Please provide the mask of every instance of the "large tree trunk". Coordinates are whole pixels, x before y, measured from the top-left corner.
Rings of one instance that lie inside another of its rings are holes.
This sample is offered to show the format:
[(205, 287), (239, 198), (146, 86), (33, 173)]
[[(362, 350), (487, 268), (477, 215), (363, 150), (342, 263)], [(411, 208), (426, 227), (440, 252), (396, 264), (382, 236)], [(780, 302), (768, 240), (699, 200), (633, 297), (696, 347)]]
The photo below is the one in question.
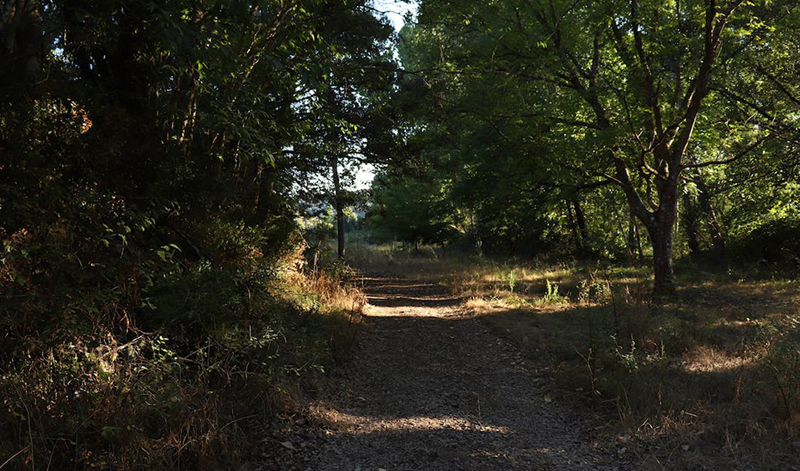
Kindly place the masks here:
[(337, 224), (337, 254), (340, 259), (344, 258), (345, 254), (345, 235), (344, 212), (344, 199), (342, 193), (339, 176), (338, 167), (338, 158), (334, 155), (332, 158), (332, 171), (334, 187), (334, 199), (335, 213)]
[(653, 293), (654, 298), (673, 296), (675, 290), (675, 285), (673, 263), (673, 246), (674, 228), (678, 211), (678, 191), (677, 184), (673, 181), (667, 181), (659, 192), (659, 206), (649, 219), (647, 227), (653, 249), (654, 284)]
[(678, 182), (679, 172), (675, 171), (669, 178), (657, 184), (658, 198), (657, 209), (653, 210), (648, 209), (637, 190), (632, 184), (628, 170), (621, 161), (617, 161), (617, 174), (621, 182), (627, 182), (621, 186), (628, 201), (632, 215), (641, 221), (647, 229), (653, 248), (654, 283), (653, 298), (670, 297), (675, 291), (675, 286), (672, 253), (674, 228), (678, 211)]
[(665, 227), (662, 222), (657, 222), (655, 226), (649, 228), (649, 233), (653, 248), (654, 284), (653, 293), (654, 297), (660, 297), (672, 295), (675, 290), (673, 263), (672, 253), (673, 233), (671, 224)]

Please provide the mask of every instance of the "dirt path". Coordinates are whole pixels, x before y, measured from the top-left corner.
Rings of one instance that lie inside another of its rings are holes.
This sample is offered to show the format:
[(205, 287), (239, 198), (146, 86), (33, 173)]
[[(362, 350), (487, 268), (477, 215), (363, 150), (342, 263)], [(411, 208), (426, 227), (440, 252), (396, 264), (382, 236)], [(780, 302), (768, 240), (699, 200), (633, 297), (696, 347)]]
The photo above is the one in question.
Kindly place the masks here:
[(545, 399), (542, 379), (528, 371), (518, 354), (462, 308), (460, 300), (451, 296), (441, 287), (407, 279), (367, 277), (364, 281), (370, 305), (366, 313), (365, 328), (354, 358), (340, 373), (335, 393), (313, 403), (309, 409), (313, 421), (324, 429), (301, 444), (286, 443), (302, 460), (295, 469), (315, 471), (340, 470), (356, 471), (447, 470), (568, 470), (615, 469), (589, 447), (578, 420), (568, 411)]

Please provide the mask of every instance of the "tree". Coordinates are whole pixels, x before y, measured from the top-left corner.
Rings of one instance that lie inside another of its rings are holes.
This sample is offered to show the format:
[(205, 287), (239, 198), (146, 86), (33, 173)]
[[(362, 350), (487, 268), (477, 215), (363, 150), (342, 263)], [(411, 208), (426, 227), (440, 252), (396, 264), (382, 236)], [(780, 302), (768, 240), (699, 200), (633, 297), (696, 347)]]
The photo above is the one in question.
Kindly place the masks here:
[(383, 175), (377, 176), (373, 188), (373, 206), (369, 215), (369, 221), (379, 238), (394, 239), (417, 246), (421, 243), (444, 245), (452, 240), (457, 232), (454, 223), (455, 211), (445, 187), (447, 182), (429, 171), (425, 179)]
[[(345, 257), (345, 208), (354, 203), (355, 194), (348, 191), (360, 166), (378, 162), (388, 157), (384, 151), (375, 149), (377, 143), (386, 142), (390, 127), (384, 106), (386, 96), (394, 81), (394, 67), (388, 47), (393, 30), (384, 19), (375, 17), (364, 1), (358, 9), (343, 10), (330, 22), (338, 29), (329, 39), (330, 54), (318, 58), (319, 63), (327, 72), (322, 80), (317, 80), (307, 92), (307, 98), (301, 108), (307, 124), (303, 138), (290, 152), (296, 164), (298, 182), (304, 187), (303, 198), (319, 203), (319, 196), (324, 194), (322, 203), (332, 205), (335, 210), (337, 230), (337, 253), (339, 258)], [(322, 188), (312, 185), (312, 181), (322, 182)]]
[[(269, 315), (266, 286), (301, 239), (295, 217), (298, 207), (294, 192), (298, 173), (328, 171), (331, 161), (301, 159), (294, 150), (305, 148), (310, 156), (323, 154), (326, 143), (309, 136), (329, 118), (315, 105), (320, 84), (360, 80), (360, 70), (383, 60), (386, 24), (373, 16), (367, 0), (190, 0), (0, 0), (0, 239), (3, 249), (0, 258), (0, 330), (6, 340), (0, 346), (0, 360), (15, 372), (0, 378), (0, 423), (0, 455), (19, 443), (17, 403), (30, 404), (34, 414), (47, 396), (47, 414), (39, 415), (26, 453), (72, 469), (86, 457), (111, 468), (133, 468), (113, 451), (121, 443), (80, 419), (82, 406), (91, 411), (101, 396), (80, 388), (42, 389), (25, 370), (25, 365), (44, 365), (47, 354), (76, 351), (76, 368), (92, 367), (94, 345), (125, 345), (144, 331), (162, 333), (170, 351), (194, 352), (221, 331), (210, 332), (233, 318), (248, 324), (256, 314)], [(196, 391), (204, 380), (187, 371), (173, 383), (152, 385), (156, 390), (197, 380)], [(129, 411), (136, 408), (135, 394), (124, 393), (117, 404)], [(121, 376), (112, 388), (126, 391), (140, 386)], [(376, 67), (373, 80), (391, 82), (390, 70)], [(352, 59), (352, 71), (335, 63), (340, 54)], [(166, 424), (143, 437), (157, 441)], [(90, 371), (78, 381), (99, 380)], [(13, 384), (16, 400), (6, 397)], [(191, 445), (177, 453), (192, 454)], [(132, 421), (135, 415), (115, 414)]]
[(509, 97), (479, 114), (490, 120), (503, 117), (516, 128), (511, 137), (528, 128), (528, 134), (541, 135), (549, 144), (547, 160), (558, 185), (577, 189), (612, 183), (622, 191), (630, 212), (647, 230), (653, 249), (654, 295), (668, 295), (674, 291), (673, 242), (680, 190), (687, 170), (735, 161), (774, 137), (774, 133), (744, 121), (737, 123), (740, 131), (727, 139), (732, 155), (720, 156), (711, 149), (725, 124), (725, 105), (713, 91), (732, 84), (720, 70), (734, 59), (774, 39), (770, 25), (797, 6), (786, 2), (705, 1), (699, 2), (626, 0), (600, 2), (545, 0), (494, 3), (433, 1), (421, 3), (417, 36), (422, 56), (431, 59), (410, 72), (443, 78), (455, 95), (476, 97), (475, 83), (501, 83)]

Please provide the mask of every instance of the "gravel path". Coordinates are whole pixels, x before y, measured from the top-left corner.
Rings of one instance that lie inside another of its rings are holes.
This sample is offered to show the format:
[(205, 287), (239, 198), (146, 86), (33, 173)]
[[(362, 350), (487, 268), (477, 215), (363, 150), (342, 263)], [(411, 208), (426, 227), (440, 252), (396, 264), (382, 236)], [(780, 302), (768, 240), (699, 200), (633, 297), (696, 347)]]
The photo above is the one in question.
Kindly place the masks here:
[(309, 405), (310, 421), (323, 429), (305, 438), (301, 445), (285, 444), (302, 461), (287, 468), (314, 471), (343, 470), (353, 471), (454, 470), (573, 470), (616, 469), (589, 446), (576, 415), (552, 402), (545, 401), (544, 380), (528, 370), (514, 349), (494, 335), (441, 287), (407, 279), (367, 277), (364, 282), (369, 301), (363, 334), (354, 358), (339, 374), (334, 393)]

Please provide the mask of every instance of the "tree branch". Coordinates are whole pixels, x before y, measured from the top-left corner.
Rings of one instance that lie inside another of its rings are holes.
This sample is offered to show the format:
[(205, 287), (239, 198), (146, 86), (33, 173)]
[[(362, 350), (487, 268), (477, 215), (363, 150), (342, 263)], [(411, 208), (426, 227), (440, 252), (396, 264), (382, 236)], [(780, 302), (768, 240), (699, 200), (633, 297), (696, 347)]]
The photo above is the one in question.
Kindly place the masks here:
[(683, 168), (701, 168), (714, 165), (728, 164), (736, 161), (740, 159), (751, 152), (771, 137), (775, 136), (771, 134), (768, 134), (758, 139), (758, 140), (736, 155), (730, 158), (721, 160), (701, 162), (702, 163), (685, 164)]

